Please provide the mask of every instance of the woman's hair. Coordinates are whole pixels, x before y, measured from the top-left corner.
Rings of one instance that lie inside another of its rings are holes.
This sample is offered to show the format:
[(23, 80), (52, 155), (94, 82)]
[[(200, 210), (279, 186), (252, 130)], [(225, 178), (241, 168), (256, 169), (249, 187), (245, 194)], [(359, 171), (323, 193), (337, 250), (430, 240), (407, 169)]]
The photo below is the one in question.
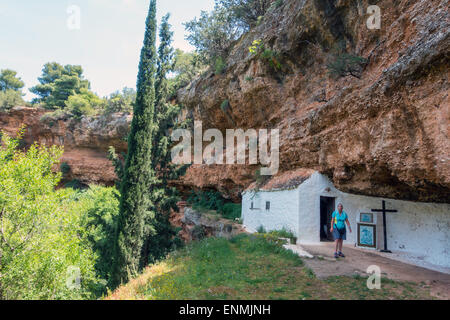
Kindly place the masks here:
[(342, 203), (338, 203), (337, 207), (342, 206), (343, 209), (343, 204)]

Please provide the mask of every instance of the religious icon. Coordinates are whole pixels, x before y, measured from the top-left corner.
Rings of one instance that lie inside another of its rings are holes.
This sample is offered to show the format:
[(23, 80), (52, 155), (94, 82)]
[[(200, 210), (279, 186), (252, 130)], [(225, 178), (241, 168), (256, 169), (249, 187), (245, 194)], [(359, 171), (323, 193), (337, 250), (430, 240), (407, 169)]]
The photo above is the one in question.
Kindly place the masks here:
[(376, 248), (376, 227), (375, 225), (363, 224), (358, 224), (358, 245), (361, 246)]
[(373, 219), (373, 214), (371, 213), (360, 213), (360, 222), (368, 223), (372, 223), (374, 222)]

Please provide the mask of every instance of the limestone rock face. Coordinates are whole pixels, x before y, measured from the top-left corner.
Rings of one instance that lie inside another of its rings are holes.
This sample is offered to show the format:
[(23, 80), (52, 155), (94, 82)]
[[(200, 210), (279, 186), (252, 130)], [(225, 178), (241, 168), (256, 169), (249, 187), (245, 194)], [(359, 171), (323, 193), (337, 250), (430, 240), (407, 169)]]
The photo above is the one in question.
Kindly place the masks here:
[(127, 145), (125, 140), (127, 136), (132, 116), (127, 114), (113, 114), (105, 116), (90, 118), (84, 118), (80, 120), (70, 119), (63, 116), (57, 117), (45, 117), (46, 110), (22, 107), (17, 107), (7, 112), (0, 112), (0, 130), (4, 131), (14, 137), (21, 126), (25, 126), (25, 131), (23, 139), (24, 143), (29, 146), (33, 143), (64, 146), (64, 152), (61, 162), (65, 162), (70, 166), (70, 170), (63, 178), (67, 181), (75, 179), (84, 184), (94, 184), (113, 185), (116, 178), (113, 165), (107, 158), (107, 153), (109, 146), (115, 147), (117, 152), (126, 152)]
[[(268, 14), (260, 25), (241, 38), (232, 51), (227, 61), (227, 68), (222, 75), (206, 74), (178, 92), (178, 99), (190, 110), (186, 114), (203, 122), (203, 129), (218, 128), (224, 133), (227, 128), (255, 128), (280, 129), (280, 155), (281, 171), (303, 168), (314, 169), (329, 176), (337, 187), (343, 191), (368, 195), (419, 201), (450, 202), (450, 130), (449, 75), (450, 23), (448, 12), (449, 0), (389, 1), (351, 1), (285, 0), (282, 7)], [(236, 197), (240, 188), (248, 184), (256, 168), (242, 165), (237, 171), (221, 166), (204, 168), (192, 165), (183, 181), (184, 186), (213, 186), (217, 189), (229, 189), (230, 197)], [(345, 47), (347, 52), (369, 59), (360, 78), (348, 76), (335, 79), (328, 74), (327, 64), (334, 59), (333, 53), (338, 46)], [(267, 62), (250, 54), (248, 49), (256, 39), (261, 39), (269, 49), (279, 54), (282, 70), (274, 70)], [(381, 10), (381, 30), (369, 30), (366, 25), (369, 4), (377, 4)], [(221, 108), (225, 99), (229, 102), (227, 108)]]

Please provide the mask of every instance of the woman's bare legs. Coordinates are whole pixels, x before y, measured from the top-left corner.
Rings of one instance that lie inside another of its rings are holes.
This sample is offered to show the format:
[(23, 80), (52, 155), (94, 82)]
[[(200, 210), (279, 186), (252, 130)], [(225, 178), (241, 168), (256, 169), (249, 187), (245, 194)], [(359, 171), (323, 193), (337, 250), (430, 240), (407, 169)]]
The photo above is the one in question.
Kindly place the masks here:
[(338, 240), (339, 242), (339, 249), (338, 247), (339, 250), (337, 251), (342, 252), (343, 240), (344, 239), (340, 239)]
[(336, 239), (335, 242), (335, 252), (337, 253), (339, 250), (338, 251), (339, 247), (340, 239)]

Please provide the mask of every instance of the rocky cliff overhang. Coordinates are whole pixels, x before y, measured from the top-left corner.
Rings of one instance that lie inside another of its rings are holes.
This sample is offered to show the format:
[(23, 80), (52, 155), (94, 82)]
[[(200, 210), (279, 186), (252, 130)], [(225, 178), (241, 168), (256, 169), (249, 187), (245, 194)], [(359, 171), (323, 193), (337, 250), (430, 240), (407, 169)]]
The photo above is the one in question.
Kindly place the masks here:
[[(327, 175), (340, 190), (360, 194), (409, 200), (437, 202), (450, 202), (450, 158), (449, 125), (450, 121), (449, 82), (450, 23), (448, 12), (449, 1), (394, 1), (306, 0), (285, 0), (282, 7), (266, 15), (262, 23), (241, 38), (227, 59), (227, 69), (223, 75), (206, 74), (179, 92), (178, 99), (189, 111), (190, 116), (203, 122), (204, 130), (217, 127), (224, 133), (227, 128), (255, 128), (280, 129), (280, 162), (282, 171), (303, 168), (313, 169)], [(241, 166), (234, 170), (227, 166), (192, 166), (183, 180), (184, 187), (214, 187), (219, 190), (229, 190), (230, 196), (235, 197), (253, 182), (255, 167)], [(369, 59), (360, 79), (350, 76), (334, 79), (328, 73), (327, 65), (333, 58), (334, 48), (344, 46), (348, 52)], [(282, 70), (274, 72), (266, 62), (251, 55), (248, 49), (257, 38), (281, 56)], [(381, 30), (369, 30), (366, 26), (367, 6), (377, 4), (381, 10)], [(220, 108), (225, 99), (229, 102), (227, 108)]]
[[(381, 8), (381, 30), (369, 30), (366, 26), (368, 1), (332, 0), (285, 0), (282, 7), (268, 14), (261, 24), (240, 39), (228, 58), (224, 75), (205, 74), (179, 93), (178, 99), (186, 108), (183, 114), (202, 121), (204, 130), (217, 127), (225, 134), (227, 128), (280, 128), (280, 173), (301, 168), (315, 170), (327, 175), (340, 190), (353, 193), (401, 199), (450, 203), (450, 135), (449, 69), (450, 25), (448, 13), (449, 1), (370, 1)], [(119, 114), (78, 120), (61, 117), (42, 120), (46, 110), (20, 107), (7, 112), (0, 112), (0, 129), (13, 136), (24, 123), (26, 127), (24, 140), (27, 145), (34, 143), (64, 145), (65, 151), (62, 161), (68, 163), (71, 169), (65, 180), (76, 179), (85, 184), (95, 183), (112, 185), (116, 178), (113, 167), (107, 156), (108, 146), (114, 146), (118, 152), (126, 151), (126, 139), (131, 115)], [(188, 192), (193, 188), (218, 190), (233, 201), (239, 201), (241, 193), (255, 181), (257, 166), (237, 165), (192, 165), (185, 176), (173, 183), (181, 190)], [(368, 63), (360, 79), (351, 76), (335, 79), (329, 77), (327, 65), (333, 58), (334, 48), (343, 44), (348, 52), (367, 58)], [(275, 72), (265, 62), (250, 55), (248, 48), (255, 39), (261, 39), (272, 50), (281, 56), (282, 70)], [(225, 99), (229, 101), (227, 108), (220, 108)]]

